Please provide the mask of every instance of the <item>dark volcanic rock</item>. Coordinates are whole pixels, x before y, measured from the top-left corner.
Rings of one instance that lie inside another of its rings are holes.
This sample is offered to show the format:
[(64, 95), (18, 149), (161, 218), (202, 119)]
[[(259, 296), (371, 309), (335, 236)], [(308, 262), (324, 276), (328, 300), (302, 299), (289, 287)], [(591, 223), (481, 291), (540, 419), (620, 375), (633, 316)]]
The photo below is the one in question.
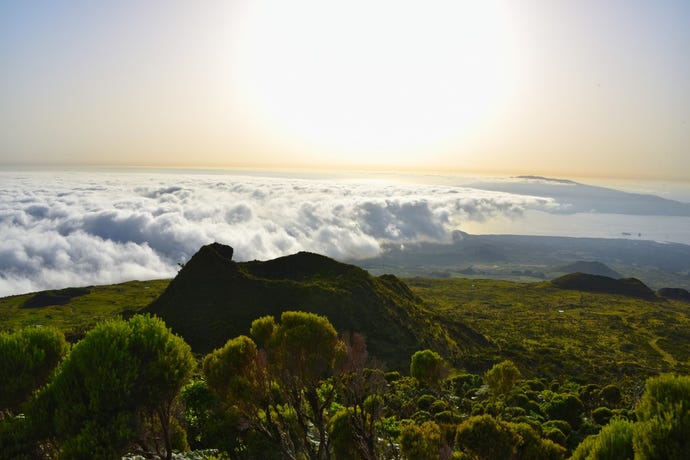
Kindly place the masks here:
[(213, 251), (220, 256), (228, 260), (232, 260), (233, 252), (234, 254), (234, 249), (230, 246), (225, 245), (215, 242), (211, 244), (206, 246), (205, 247), (209, 250)]

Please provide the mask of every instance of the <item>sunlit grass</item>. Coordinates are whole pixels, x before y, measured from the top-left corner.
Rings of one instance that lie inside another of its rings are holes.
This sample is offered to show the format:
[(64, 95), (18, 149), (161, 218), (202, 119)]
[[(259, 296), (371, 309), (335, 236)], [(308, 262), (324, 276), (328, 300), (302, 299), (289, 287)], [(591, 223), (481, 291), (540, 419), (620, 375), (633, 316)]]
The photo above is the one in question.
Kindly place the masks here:
[(81, 296), (74, 297), (65, 305), (53, 305), (37, 308), (29, 308), (23, 307), (24, 303), (33, 298), (36, 293), (0, 298), (0, 330), (10, 330), (32, 325), (49, 325), (57, 327), (69, 335), (79, 333), (92, 327), (100, 320), (120, 315), (126, 315), (139, 311), (160, 295), (167, 286), (171, 280), (153, 280), (149, 281), (132, 281), (113, 285), (93, 286), (88, 288), (89, 293)]
[[(502, 359), (512, 359), (526, 375), (579, 380), (583, 382), (627, 382), (631, 388), (647, 376), (669, 371), (683, 373), (690, 373), (690, 304), (668, 300), (643, 300), (624, 296), (557, 289), (548, 282), (520, 283), (505, 281), (457, 278), (445, 279), (428, 279), (412, 278), (405, 281), (424, 303), (427, 318), (417, 317), (407, 319), (419, 323), (410, 327), (426, 330), (429, 343), (419, 344), (420, 348), (437, 346), (440, 352), (449, 340), (456, 343), (461, 352), (449, 357), (456, 367), (480, 373)], [(34, 324), (57, 326), (73, 339), (78, 338), (100, 320), (120, 315), (127, 316), (142, 309), (161, 294), (170, 280), (134, 281), (115, 285), (90, 287), (88, 294), (74, 298), (67, 304), (33, 308), (22, 307), (34, 294), (0, 298), (0, 330), (10, 330)], [(466, 331), (480, 334), (488, 340), (483, 346)], [(377, 330), (386, 329), (386, 324), (371, 318)], [(396, 361), (405, 362), (410, 356), (398, 356)]]
[[(631, 378), (636, 379), (661, 372), (674, 371), (687, 373), (690, 368), (689, 355), (685, 345), (690, 341), (690, 304), (660, 299), (651, 301), (610, 294), (599, 294), (557, 289), (548, 282), (536, 283), (518, 283), (490, 280), (455, 279), (406, 279), (414, 293), (425, 299), (430, 308), (449, 325), (455, 322), (461, 322), (482, 334), (496, 345), (495, 356), (513, 359), (525, 371), (534, 375), (569, 376), (584, 382), (605, 379)], [(469, 351), (464, 358), (471, 363), (473, 352)]]

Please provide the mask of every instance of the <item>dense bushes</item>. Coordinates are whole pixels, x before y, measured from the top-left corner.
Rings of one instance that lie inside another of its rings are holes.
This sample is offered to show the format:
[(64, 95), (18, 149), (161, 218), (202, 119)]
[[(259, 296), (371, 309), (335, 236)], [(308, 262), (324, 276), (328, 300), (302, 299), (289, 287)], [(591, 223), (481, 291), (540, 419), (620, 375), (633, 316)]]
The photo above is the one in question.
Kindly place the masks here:
[[(3, 411), (0, 420), (0, 458), (118, 458), (127, 452), (169, 459), (173, 450), (214, 449), (232, 459), (365, 459), (388, 458), (415, 459), (564, 459), (571, 453), (574, 459), (681, 459), (690, 449), (690, 378), (666, 375), (648, 380), (635, 414), (629, 411), (632, 401), (623, 396), (617, 386), (580, 385), (570, 381), (521, 380), (519, 368), (507, 360), (494, 365), (483, 376), (449, 369), (442, 357), (428, 349), (411, 355), (410, 376), (379, 370), (368, 361), (364, 338), (353, 333), (340, 339), (328, 319), (311, 313), (285, 312), (278, 321), (272, 317), (258, 318), (247, 335), (236, 337), (203, 358), (198, 375), (189, 382), (197, 364), (183, 340), (172, 334), (161, 320), (144, 316), (103, 322), (86, 334), (58, 364), (69, 348), (60, 334), (48, 329), (28, 329), (0, 335)], [(28, 357), (25, 364), (16, 357)]]
[(597, 435), (593, 435), (585, 439), (577, 448), (573, 453), (572, 460), (632, 460), (634, 454), (632, 445), (633, 427), (633, 422), (622, 419), (614, 419), (600, 431)]
[(63, 334), (54, 328), (30, 327), (10, 333), (0, 332), (0, 413), (4, 411), (15, 412), (29, 397), (33, 392), (46, 382), (50, 374), (67, 352), (68, 345)]
[(272, 317), (263, 317), (254, 321), (250, 332), (260, 345), (260, 349), (250, 337), (241, 336), (230, 340), (221, 348), (206, 356), (203, 363), (203, 371), (209, 385), (219, 396), (228, 409), (238, 409), (242, 415), (244, 422), (278, 449), (287, 457), (291, 458), (301, 453), (313, 459), (328, 458), (330, 452), (328, 432), (329, 409), (335, 397), (335, 386), (323, 380), (332, 376), (338, 362), (345, 359), (346, 348), (331, 324), (325, 317), (303, 312), (284, 312), (278, 325)]
[(648, 380), (645, 391), (637, 409), (638, 422), (634, 426), (633, 442), (636, 458), (641, 460), (662, 459), (682, 459), (687, 458), (690, 448), (690, 376), (679, 377), (670, 375), (663, 375), (657, 378)]
[(57, 446), (56, 454), (61, 458), (117, 458), (135, 447), (169, 458), (174, 447), (185, 449), (184, 432), (173, 418), (176, 400), (180, 389), (193, 372), (195, 362), (189, 347), (181, 338), (173, 335), (161, 320), (144, 316), (136, 316), (128, 321), (114, 320), (103, 322), (90, 331), (72, 350), (49, 383), (26, 408), (26, 418), (31, 421), (34, 440)]

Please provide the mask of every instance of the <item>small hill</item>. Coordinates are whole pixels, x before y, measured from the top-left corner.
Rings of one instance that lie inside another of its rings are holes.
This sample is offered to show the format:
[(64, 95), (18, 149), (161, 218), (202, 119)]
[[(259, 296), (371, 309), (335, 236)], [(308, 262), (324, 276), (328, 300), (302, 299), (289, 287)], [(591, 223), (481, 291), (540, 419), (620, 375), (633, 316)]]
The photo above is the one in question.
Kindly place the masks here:
[(236, 263), (230, 259), (233, 250), (227, 246), (216, 243), (203, 247), (188, 261), (168, 287), (146, 310), (159, 316), (188, 342), (197, 353), (205, 353), (223, 345), (229, 338), (248, 333), (252, 320), (265, 315), (279, 316), (285, 310), (302, 310), (327, 316), (339, 332), (358, 332), (365, 335), (370, 354), (395, 368), (407, 367), (412, 352), (427, 347), (436, 349), (451, 359), (459, 354), (458, 342), (462, 342), (462, 349), (476, 347), (484, 338), (467, 328), (466, 334), (452, 337), (424, 306), (420, 298), (413, 294), (405, 284), (393, 275), (374, 277), (358, 267), (338, 262), (325, 256), (304, 252), (263, 262), (259, 261)]
[(657, 296), (665, 299), (669, 299), (681, 301), (686, 302), (690, 302), (690, 293), (688, 290), (680, 288), (663, 288), (656, 291)]
[(33, 295), (22, 304), (21, 308), (39, 308), (49, 306), (65, 305), (69, 303), (75, 298), (89, 294), (91, 290), (89, 287), (74, 287), (57, 290), (53, 290), (38, 292)]
[(572, 273), (555, 279), (551, 281), (552, 285), (560, 289), (577, 290), (588, 292), (604, 293), (620, 295), (643, 299), (652, 299), (656, 298), (655, 293), (641, 281), (635, 278), (614, 279), (610, 277), (580, 273)]
[(603, 276), (618, 279), (622, 278), (622, 275), (618, 273), (603, 263), (596, 261), (579, 261), (555, 268), (554, 271), (568, 273), (580, 273)]

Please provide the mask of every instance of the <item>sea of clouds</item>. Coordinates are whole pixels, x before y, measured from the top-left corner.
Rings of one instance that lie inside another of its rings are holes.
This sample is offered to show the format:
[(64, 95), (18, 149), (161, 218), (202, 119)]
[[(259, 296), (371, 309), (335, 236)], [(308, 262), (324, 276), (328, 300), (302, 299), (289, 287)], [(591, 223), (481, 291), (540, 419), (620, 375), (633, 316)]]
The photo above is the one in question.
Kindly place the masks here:
[(0, 296), (71, 286), (114, 283), (127, 280), (171, 277), (202, 245), (217, 241), (234, 246), (237, 260), (267, 259), (304, 250), (316, 252), (340, 259), (361, 259), (380, 255), (384, 243), (450, 242), (453, 231), (462, 229), (464, 223), (482, 222), (496, 217), (514, 219), (523, 216), (527, 210), (552, 211), (560, 206), (553, 199), (451, 186), (268, 177), (240, 175), (120, 172), (0, 172)]

